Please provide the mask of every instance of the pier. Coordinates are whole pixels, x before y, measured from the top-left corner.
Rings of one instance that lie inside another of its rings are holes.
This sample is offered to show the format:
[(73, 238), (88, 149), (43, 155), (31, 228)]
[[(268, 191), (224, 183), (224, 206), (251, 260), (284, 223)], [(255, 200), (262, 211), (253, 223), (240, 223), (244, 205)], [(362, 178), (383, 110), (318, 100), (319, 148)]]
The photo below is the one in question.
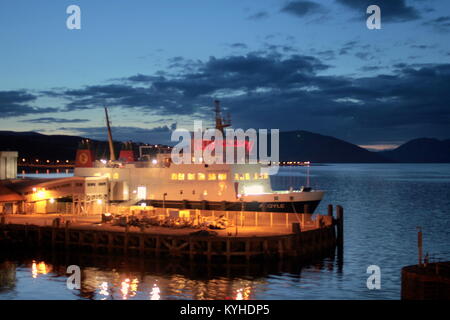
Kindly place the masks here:
[[(117, 254), (144, 257), (178, 257), (192, 260), (221, 261), (246, 261), (262, 259), (283, 259), (292, 258), (307, 259), (335, 249), (337, 245), (342, 249), (343, 243), (343, 208), (336, 206), (337, 216), (333, 217), (333, 206), (328, 206), (328, 215), (294, 214), (287, 214), (273, 213), (277, 218), (264, 224), (263, 219), (257, 220), (258, 226), (252, 225), (242, 212), (237, 212), (235, 217), (243, 216), (244, 220), (230, 219), (230, 221), (236, 221), (223, 230), (211, 230), (187, 228), (171, 228), (156, 226), (141, 228), (130, 226), (121, 227), (101, 222), (101, 215), (81, 217), (50, 215), (18, 215), (2, 216), (0, 223), (0, 243), (7, 246), (48, 249), (60, 251), (80, 251), (98, 254), (113, 255)], [(203, 216), (215, 214), (227, 215), (227, 212), (202, 212)], [(258, 212), (268, 217), (271, 217), (269, 212)], [(268, 223), (272, 223), (272, 227), (268, 227)], [(253, 211), (251, 214), (258, 219)], [(282, 225), (276, 221), (283, 221)]]

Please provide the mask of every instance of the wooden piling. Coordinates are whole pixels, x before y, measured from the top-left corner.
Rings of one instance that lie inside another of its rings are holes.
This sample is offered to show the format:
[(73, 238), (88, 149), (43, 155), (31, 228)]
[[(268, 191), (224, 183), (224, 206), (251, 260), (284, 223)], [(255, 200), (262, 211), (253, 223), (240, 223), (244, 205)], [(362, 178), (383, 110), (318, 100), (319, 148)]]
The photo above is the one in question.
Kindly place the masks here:
[(108, 253), (112, 253), (113, 251), (113, 235), (110, 233), (107, 234), (108, 240), (108, 242), (107, 247)]
[(292, 232), (295, 234), (300, 234), (301, 232), (301, 228), (300, 223), (296, 222), (295, 222), (293, 223), (292, 224)]
[(342, 206), (338, 205), (336, 206), (337, 226), (337, 242), (338, 248), (339, 250), (343, 250), (344, 240), (344, 211)]
[(139, 254), (142, 256), (146, 255), (145, 254), (145, 234), (141, 233), (143, 234), (140, 234), (139, 239)]
[(333, 205), (329, 204), (327, 207), (328, 211), (328, 216), (332, 217), (333, 215)]
[(69, 247), (69, 226), (70, 222), (68, 221), (67, 220), (65, 224), (65, 228), (64, 233), (65, 231), (64, 240), (64, 245), (67, 250)]

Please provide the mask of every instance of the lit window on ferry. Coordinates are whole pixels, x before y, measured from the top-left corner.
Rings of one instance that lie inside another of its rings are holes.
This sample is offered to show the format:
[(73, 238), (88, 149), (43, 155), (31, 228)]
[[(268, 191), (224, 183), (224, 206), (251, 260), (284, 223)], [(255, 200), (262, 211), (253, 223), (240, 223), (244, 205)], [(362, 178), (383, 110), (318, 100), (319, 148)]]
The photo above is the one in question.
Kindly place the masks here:
[(205, 174), (203, 173), (198, 173), (198, 180), (205, 180), (206, 178)]
[(227, 179), (227, 174), (225, 173), (219, 173), (218, 176), (218, 180), (219, 180), (223, 181)]
[(172, 173), (171, 176), (171, 180), (177, 180), (178, 178), (178, 174), (176, 173)]
[(204, 190), (203, 195), (205, 196), (209, 195), (208, 194), (207, 190)]
[(214, 173), (209, 173), (208, 176), (208, 180), (216, 180), (217, 179), (217, 175)]
[(195, 174), (193, 173), (188, 173), (187, 175), (187, 179), (190, 180), (195, 180)]
[(179, 173), (178, 176), (178, 180), (184, 180), (185, 178), (185, 174), (183, 173)]

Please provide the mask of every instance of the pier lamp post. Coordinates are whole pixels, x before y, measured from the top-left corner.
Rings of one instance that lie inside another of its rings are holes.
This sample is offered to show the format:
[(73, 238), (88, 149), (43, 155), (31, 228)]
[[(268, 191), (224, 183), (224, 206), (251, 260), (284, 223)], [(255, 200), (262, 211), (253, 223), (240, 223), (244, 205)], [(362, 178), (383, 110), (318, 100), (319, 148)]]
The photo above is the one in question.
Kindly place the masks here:
[(163, 209), (165, 209), (165, 201), (167, 194), (168, 193), (164, 193), (163, 196)]
[[(240, 215), (242, 216), (244, 209), (244, 204), (243, 199), (241, 195), (239, 195), (239, 199), (241, 204), (241, 210)], [(235, 227), (236, 225), (235, 232), (235, 236), (237, 236), (238, 232), (238, 216), (236, 213), (235, 218)]]

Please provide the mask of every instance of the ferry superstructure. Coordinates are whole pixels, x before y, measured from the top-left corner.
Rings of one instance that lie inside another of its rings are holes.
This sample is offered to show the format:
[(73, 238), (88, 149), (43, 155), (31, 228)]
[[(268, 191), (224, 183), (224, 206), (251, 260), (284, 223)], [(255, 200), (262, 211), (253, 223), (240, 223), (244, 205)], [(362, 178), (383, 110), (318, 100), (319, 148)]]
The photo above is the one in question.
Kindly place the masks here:
[[(135, 160), (133, 152), (129, 147), (121, 150), (118, 160), (95, 160), (87, 142), (77, 151), (76, 166), (73, 175), (81, 177), (107, 177), (109, 182), (109, 202), (120, 202), (126, 205), (137, 205), (172, 208), (200, 209), (208, 210), (251, 211), (269, 211), (274, 212), (313, 213), (324, 195), (323, 191), (302, 187), (297, 190), (275, 191), (271, 187), (270, 176), (261, 170), (265, 165), (260, 163), (224, 164), (205, 164), (200, 157), (189, 164), (173, 164), (170, 152), (160, 152), (152, 156), (140, 154), (139, 160)], [(216, 128), (222, 129), (226, 125), (221, 118), (218, 118), (216, 109)], [(110, 149), (113, 148), (111, 132), (108, 125)]]

